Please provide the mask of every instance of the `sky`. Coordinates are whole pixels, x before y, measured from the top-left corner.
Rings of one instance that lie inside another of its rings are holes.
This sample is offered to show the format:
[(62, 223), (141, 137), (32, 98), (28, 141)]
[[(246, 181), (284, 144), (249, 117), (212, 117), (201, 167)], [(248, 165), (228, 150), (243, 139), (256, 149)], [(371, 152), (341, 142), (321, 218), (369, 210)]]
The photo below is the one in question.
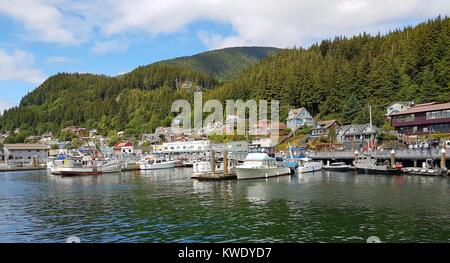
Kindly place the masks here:
[(307, 47), (316, 42), (336, 36), (351, 36), (362, 32), (383, 33), (409, 25), (414, 25), (439, 15), (444, 16), (450, 14), (450, 0), (444, 0), (244, 0), (71, 0), (0, 0), (0, 112), (18, 104), (23, 96), (37, 87), (47, 78), (59, 72), (87, 72), (115, 76), (129, 71), (136, 67), (165, 59), (191, 55), (210, 50), (235, 46)]

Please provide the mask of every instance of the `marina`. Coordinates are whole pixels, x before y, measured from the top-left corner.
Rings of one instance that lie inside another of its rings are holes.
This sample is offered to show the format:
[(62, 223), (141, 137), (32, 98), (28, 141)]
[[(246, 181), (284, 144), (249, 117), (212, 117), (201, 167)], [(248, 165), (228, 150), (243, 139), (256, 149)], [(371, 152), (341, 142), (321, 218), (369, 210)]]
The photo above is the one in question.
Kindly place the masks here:
[(66, 177), (56, 176), (46, 171), (5, 172), (0, 174), (0, 209), (4, 216), (0, 217), (0, 242), (49, 242), (64, 243), (69, 236), (78, 236), (83, 243), (102, 242), (174, 242), (179, 243), (202, 242), (365, 242), (368, 237), (377, 236), (384, 242), (449, 242), (450, 183), (449, 178), (417, 176), (392, 176), (369, 174), (359, 174), (354, 171), (342, 172), (328, 171), (249, 180), (204, 181), (191, 179), (192, 168), (176, 168), (164, 170), (114, 173), (97, 176)]

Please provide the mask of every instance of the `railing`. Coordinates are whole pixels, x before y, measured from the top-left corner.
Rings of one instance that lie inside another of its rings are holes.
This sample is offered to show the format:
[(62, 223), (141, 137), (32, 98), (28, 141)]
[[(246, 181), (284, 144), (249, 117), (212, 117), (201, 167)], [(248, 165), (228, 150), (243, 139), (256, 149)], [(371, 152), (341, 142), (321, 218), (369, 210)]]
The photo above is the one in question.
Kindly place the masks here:
[[(410, 160), (419, 159), (424, 159), (433, 158), (437, 159), (441, 157), (440, 149), (416, 150), (411, 150), (397, 150), (394, 156), (398, 159), (412, 159)], [(337, 151), (333, 152), (327, 151), (311, 151), (306, 155), (313, 159), (354, 159), (355, 155), (355, 151)], [(372, 151), (372, 155), (376, 158), (383, 159), (389, 159), (391, 150), (378, 150)], [(450, 159), (450, 149), (447, 149), (446, 159)], [(359, 154), (360, 156), (365, 153), (360, 152)]]

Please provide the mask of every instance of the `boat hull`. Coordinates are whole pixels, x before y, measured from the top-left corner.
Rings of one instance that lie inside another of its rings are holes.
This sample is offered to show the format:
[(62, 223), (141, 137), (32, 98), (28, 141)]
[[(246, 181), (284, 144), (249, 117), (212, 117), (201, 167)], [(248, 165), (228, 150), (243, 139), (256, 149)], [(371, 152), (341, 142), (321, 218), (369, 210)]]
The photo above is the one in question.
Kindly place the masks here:
[(175, 166), (177, 162), (175, 161), (169, 161), (169, 162), (150, 164), (146, 163), (140, 164), (140, 169), (143, 170), (155, 170), (166, 169), (170, 169), (175, 168)]
[(376, 174), (395, 175), (401, 175), (402, 173), (402, 171), (397, 169), (388, 169), (378, 168), (380, 169), (372, 168), (357, 168), (358, 173), (372, 174)]
[(291, 171), (288, 167), (266, 168), (254, 168), (240, 167), (236, 167), (235, 169), (236, 171), (237, 179), (242, 180), (249, 179), (266, 178), (279, 176), (284, 175), (288, 175), (292, 172)]
[(324, 165), (323, 170), (332, 171), (346, 171), (350, 170), (350, 166), (333, 167), (330, 166), (325, 166)]

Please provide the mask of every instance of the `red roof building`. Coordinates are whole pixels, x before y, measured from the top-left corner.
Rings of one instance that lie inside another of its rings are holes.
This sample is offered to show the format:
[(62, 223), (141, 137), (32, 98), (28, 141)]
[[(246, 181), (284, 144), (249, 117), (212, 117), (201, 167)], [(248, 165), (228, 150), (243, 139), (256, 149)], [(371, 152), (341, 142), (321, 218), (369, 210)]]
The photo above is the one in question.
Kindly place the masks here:
[(450, 103), (444, 103), (440, 104), (432, 103), (428, 103), (424, 104), (419, 104), (404, 111), (392, 114), (391, 124), (398, 133), (408, 135), (420, 135), (434, 133), (450, 133)]

